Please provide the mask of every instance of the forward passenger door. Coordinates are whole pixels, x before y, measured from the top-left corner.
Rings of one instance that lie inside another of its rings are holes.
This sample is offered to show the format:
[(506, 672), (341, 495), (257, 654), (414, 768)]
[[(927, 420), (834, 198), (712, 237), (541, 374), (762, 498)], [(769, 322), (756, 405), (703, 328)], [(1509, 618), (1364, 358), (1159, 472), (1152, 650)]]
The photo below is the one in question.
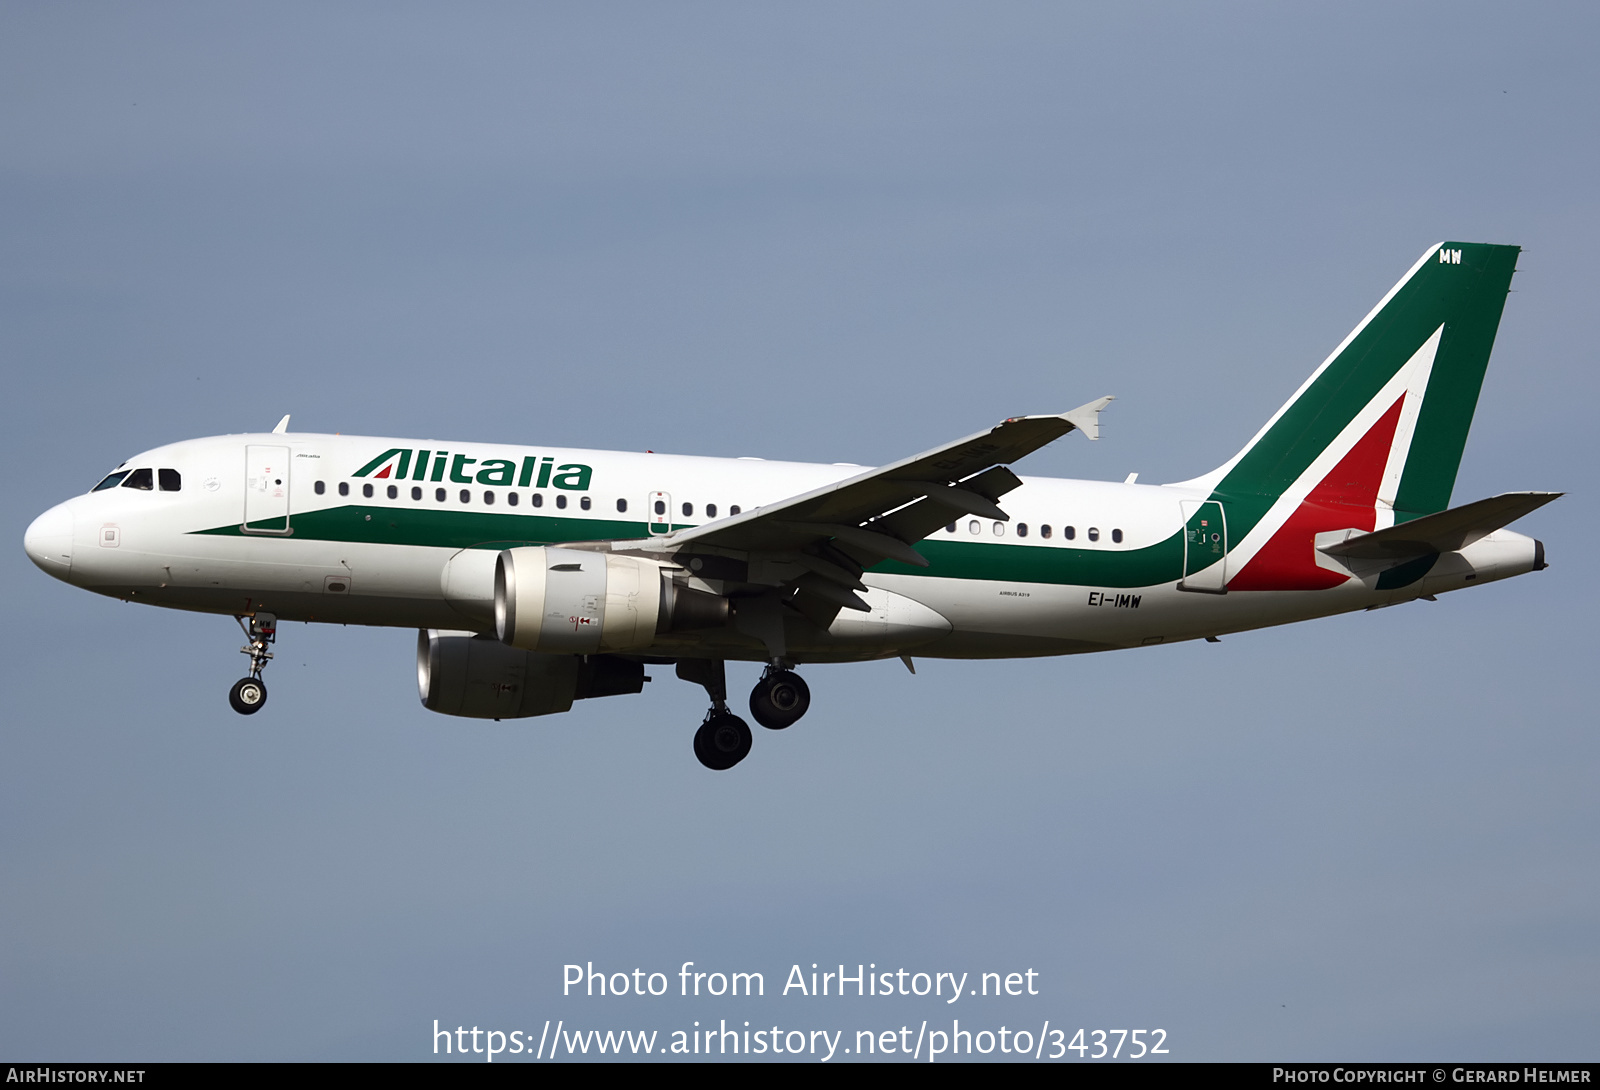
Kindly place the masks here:
[(242, 530), (249, 533), (290, 534), (290, 447), (250, 443), (246, 448), (246, 481)]

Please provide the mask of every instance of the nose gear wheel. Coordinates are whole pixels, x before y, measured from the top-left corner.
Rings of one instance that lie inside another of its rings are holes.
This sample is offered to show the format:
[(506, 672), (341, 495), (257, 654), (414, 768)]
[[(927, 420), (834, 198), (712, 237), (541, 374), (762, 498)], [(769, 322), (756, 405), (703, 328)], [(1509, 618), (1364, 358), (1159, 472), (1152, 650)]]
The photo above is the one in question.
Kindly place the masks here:
[(235, 683), (229, 693), (229, 703), (236, 712), (243, 715), (250, 715), (260, 710), (267, 698), (267, 691), (263, 682), (258, 678), (246, 677)]
[(260, 675), (274, 655), (267, 649), (276, 639), (276, 617), (268, 613), (259, 612), (248, 617), (235, 617), (247, 636), (247, 645), (240, 650), (250, 658), (250, 675), (235, 683), (229, 693), (229, 705), (239, 714), (250, 715), (260, 710), (267, 698), (267, 690)]

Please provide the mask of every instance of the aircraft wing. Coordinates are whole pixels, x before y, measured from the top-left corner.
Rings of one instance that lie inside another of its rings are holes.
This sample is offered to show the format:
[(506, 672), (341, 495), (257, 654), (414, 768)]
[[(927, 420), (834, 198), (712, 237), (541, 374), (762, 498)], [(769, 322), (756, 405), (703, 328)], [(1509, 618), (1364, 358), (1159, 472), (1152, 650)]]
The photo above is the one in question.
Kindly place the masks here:
[(1098, 439), (1098, 413), (1113, 399), (1107, 396), (1063, 414), (1013, 417), (990, 429), (836, 483), (721, 520), (656, 538), (649, 543), (650, 551), (668, 551), (680, 556), (697, 553), (774, 561), (795, 573), (781, 582), (798, 590), (794, 604), (813, 617), (829, 616), (841, 607), (867, 611), (867, 604), (853, 592), (867, 589), (860, 581), (861, 572), (887, 558), (920, 567), (928, 564), (912, 545), (962, 514), (1009, 522), (996, 501), (1022, 482), (1005, 466), (1076, 429)]

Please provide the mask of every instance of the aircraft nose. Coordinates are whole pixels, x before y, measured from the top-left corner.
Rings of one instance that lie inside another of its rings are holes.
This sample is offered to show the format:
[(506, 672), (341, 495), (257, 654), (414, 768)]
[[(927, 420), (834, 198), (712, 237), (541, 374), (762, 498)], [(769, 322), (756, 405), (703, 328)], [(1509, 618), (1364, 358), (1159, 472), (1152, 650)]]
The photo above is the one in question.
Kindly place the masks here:
[(74, 527), (74, 515), (65, 503), (48, 510), (35, 519), (25, 532), (24, 547), (31, 560), (46, 573), (63, 579), (71, 570)]

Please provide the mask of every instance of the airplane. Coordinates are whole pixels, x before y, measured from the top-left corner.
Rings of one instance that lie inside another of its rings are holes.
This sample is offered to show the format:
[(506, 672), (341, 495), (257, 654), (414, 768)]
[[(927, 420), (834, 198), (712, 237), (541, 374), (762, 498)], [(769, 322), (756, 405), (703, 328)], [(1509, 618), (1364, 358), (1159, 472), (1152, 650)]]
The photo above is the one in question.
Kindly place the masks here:
[(230, 706), (248, 716), (266, 703), (263, 676), (281, 620), (416, 628), (419, 698), (435, 713), (498, 720), (567, 712), (576, 700), (642, 692), (648, 666), (670, 666), (711, 700), (692, 747), (706, 768), (725, 771), (748, 756), (753, 731), (727, 704), (726, 661), (765, 664), (748, 704), (756, 723), (778, 731), (799, 721), (811, 704), (801, 665), (901, 658), (985, 658), (1064, 655), (1168, 644), (1421, 599), (1546, 568), (1544, 544), (1504, 527), (1563, 493), (1520, 491), (1451, 508), (1448, 504), (1520, 248), (1446, 241), (1430, 248), (1232, 459), (1197, 478), (1163, 485), (1020, 477), (1009, 466), (1073, 430), (1097, 440), (1105, 396), (1066, 413), (1021, 416), (882, 468), (288, 432), (286, 415), (272, 432), (185, 440), (130, 457), (89, 491), (43, 512), (25, 532), (25, 551), (40, 569), (69, 584), (125, 601), (235, 617), (245, 633), (250, 672), (230, 690)]

